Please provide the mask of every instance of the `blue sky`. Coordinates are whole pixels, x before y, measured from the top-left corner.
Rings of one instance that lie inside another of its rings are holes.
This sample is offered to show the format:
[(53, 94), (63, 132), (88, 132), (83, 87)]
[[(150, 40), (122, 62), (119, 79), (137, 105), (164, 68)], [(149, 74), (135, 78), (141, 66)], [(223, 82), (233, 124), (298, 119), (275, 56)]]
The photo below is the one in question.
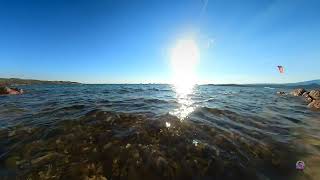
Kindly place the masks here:
[[(187, 37), (196, 41), (200, 51), (200, 60), (197, 66), (197, 72), (200, 83), (256, 83), (270, 82), (274, 83), (293, 82), (320, 78), (319, 68), (320, 64), (320, 1), (312, 0), (260, 0), (254, 1), (220, 0), (148, 0), (144, 1), (140, 0), (99, 0), (77, 1), (42, 0), (17, 1), (13, 0), (0, 0), (0, 77), (12, 77), (54, 80), (68, 80), (89, 83), (124, 83), (169, 82), (172, 75), (170, 71), (170, 50), (179, 39)], [(282, 64), (285, 68), (285, 74), (279, 74), (275, 67)]]

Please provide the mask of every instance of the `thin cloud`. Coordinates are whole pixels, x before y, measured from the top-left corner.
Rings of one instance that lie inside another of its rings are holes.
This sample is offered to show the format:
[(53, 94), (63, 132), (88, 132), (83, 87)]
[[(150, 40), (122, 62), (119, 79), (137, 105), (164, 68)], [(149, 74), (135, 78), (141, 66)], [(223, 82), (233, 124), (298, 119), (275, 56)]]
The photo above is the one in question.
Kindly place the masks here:
[(201, 2), (203, 5), (202, 4), (201, 15), (203, 15), (206, 11), (208, 3), (209, 0), (201, 0)]

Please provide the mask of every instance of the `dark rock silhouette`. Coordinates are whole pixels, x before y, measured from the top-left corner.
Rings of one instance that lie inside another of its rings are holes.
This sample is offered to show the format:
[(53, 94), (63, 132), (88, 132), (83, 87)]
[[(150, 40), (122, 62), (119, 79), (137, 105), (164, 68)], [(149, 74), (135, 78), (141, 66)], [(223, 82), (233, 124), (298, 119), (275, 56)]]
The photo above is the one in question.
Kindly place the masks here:
[(0, 87), (0, 94), (6, 94), (13, 95), (22, 94), (25, 92), (21, 89), (15, 88), (11, 88), (4, 86), (5, 87)]

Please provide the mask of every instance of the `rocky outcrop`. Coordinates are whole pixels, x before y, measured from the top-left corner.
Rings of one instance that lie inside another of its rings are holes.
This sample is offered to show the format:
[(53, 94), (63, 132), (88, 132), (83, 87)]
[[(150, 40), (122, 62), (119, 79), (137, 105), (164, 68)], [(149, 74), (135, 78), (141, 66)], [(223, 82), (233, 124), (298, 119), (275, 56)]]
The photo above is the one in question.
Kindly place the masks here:
[[(291, 92), (290, 94), (294, 96), (300, 96), (304, 97), (305, 101), (309, 103), (308, 106), (310, 108), (314, 110), (316, 110), (320, 111), (320, 90), (312, 90), (309, 92), (308, 93), (305, 89), (299, 88), (301, 89), (296, 89)], [(278, 95), (278, 92), (277, 93)]]
[(302, 88), (297, 89), (293, 90), (290, 94), (294, 96), (301, 96), (305, 91), (306, 93), (306, 90)]
[(305, 96), (305, 101), (310, 103), (311, 102), (314, 100), (309, 96), (307, 96), (306, 98)]
[(314, 90), (310, 91), (309, 95), (312, 99), (317, 100), (319, 100), (320, 98), (320, 90)]
[(50, 81), (38, 80), (28, 79), (10, 78), (0, 78), (0, 86), (11, 86), (24, 85), (45, 84), (52, 84), (61, 85), (59, 84), (66, 85), (70, 85), (79, 84), (81, 83), (66, 81)]
[(309, 92), (305, 92), (301, 95), (305, 98), (305, 101), (310, 103), (311, 102), (314, 100), (310, 97)]
[(308, 104), (308, 107), (314, 110), (320, 110), (320, 100), (313, 100), (312, 102)]
[(23, 94), (24, 91), (21, 89), (15, 88), (11, 88), (4, 86), (6, 87), (0, 87), (0, 95), (7, 94), (15, 95), (19, 94)]

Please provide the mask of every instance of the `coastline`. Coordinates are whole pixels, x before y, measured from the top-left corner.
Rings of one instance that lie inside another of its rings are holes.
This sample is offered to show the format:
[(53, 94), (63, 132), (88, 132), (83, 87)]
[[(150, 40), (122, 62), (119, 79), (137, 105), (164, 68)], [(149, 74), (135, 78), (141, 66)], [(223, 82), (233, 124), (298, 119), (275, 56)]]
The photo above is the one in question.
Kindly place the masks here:
[(59, 85), (60, 84), (65, 85), (70, 84), (74, 85), (75, 84), (81, 84), (81, 83), (69, 81), (55, 81), (41, 80), (29, 79), (11, 78), (0, 78), (0, 86), (16, 86), (27, 85), (44, 84), (46, 85), (51, 84), (55, 84)]

